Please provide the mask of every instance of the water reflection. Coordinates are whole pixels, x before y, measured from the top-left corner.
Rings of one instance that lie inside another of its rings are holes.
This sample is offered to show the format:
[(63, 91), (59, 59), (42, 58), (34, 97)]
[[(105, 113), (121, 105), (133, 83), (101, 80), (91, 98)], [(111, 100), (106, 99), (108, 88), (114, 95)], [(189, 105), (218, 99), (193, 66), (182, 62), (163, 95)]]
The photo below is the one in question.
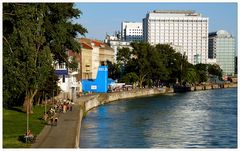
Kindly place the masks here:
[(107, 148), (111, 147), (116, 148), (237, 148), (237, 93), (236, 89), (219, 89), (221, 90), (202, 91), (182, 94), (178, 94), (174, 96), (167, 96), (151, 97), (134, 99), (131, 101), (126, 101), (114, 102), (110, 104), (102, 106), (91, 111), (83, 121), (81, 131), (81, 147), (100, 148)]

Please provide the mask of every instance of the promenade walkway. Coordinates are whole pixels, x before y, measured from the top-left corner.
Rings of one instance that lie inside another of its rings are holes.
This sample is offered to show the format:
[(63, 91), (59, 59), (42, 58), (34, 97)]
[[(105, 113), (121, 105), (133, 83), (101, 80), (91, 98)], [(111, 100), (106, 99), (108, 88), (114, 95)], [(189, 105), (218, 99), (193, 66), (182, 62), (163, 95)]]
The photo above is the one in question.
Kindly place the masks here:
[(68, 112), (64, 114), (61, 114), (57, 126), (54, 126), (46, 125), (42, 131), (37, 137), (36, 142), (33, 144), (32, 144), (31, 148), (74, 148), (79, 146), (75, 146), (77, 140), (79, 144), (79, 140), (77, 139), (76, 141), (76, 136), (79, 131), (78, 132), (78, 128), (80, 128), (79, 124), (80, 108), (79, 104), (75, 104), (74, 106), (73, 104), (73, 110)]
[[(111, 93), (107, 94), (110, 96), (106, 97), (105, 94), (99, 97), (99, 94), (91, 94), (83, 96), (82, 96), (76, 100), (74, 105), (73, 106), (73, 111), (69, 111), (65, 114), (61, 114), (57, 126), (52, 126), (46, 125), (42, 131), (37, 137), (36, 142), (32, 144), (31, 148), (79, 148), (80, 130), (81, 122), (81, 118), (83, 115), (82, 107), (84, 106), (85, 110), (87, 111), (102, 104), (103, 103), (108, 103), (116, 100), (130, 98), (150, 95), (157, 94), (162, 94), (166, 92), (164, 92), (154, 89), (136, 89), (136, 90)], [(99, 98), (97, 99), (93, 99), (97, 97)]]

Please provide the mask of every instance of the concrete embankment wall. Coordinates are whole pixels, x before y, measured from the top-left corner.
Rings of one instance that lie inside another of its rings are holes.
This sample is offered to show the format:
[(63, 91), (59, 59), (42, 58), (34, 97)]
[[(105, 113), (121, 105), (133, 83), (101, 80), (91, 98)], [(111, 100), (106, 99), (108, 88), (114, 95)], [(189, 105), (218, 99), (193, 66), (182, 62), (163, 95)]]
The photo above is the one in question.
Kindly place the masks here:
[(165, 94), (167, 90), (168, 93), (169, 91), (164, 88), (160, 89), (136, 89), (129, 91), (114, 92), (112, 93), (98, 94), (88, 100), (87, 99), (84, 103), (84, 112), (86, 112), (100, 105), (107, 103), (109, 103), (113, 101), (129, 98), (133, 98), (137, 97), (153, 95), (161, 94)]
[(209, 90), (213, 89), (228, 88), (233, 88), (237, 87), (237, 83), (224, 83), (220, 84), (208, 84), (196, 85), (188, 87), (182, 86), (178, 86), (174, 87), (174, 92), (183, 92), (196, 91)]
[(109, 103), (114, 101), (128, 98), (132, 98), (145, 96), (165, 94), (167, 92), (173, 92), (173, 90), (171, 89), (162, 88), (158, 89), (136, 89), (129, 91), (125, 91), (109, 93), (99, 94), (92, 94), (94, 95), (80, 97), (76, 102), (80, 107), (81, 108), (79, 118), (79, 122), (78, 124), (75, 145), (76, 149), (80, 147), (80, 133), (81, 123), (83, 116), (85, 116), (88, 111), (94, 108), (103, 104)]
[(222, 84), (212, 84), (204, 85), (192, 86), (190, 91), (194, 91), (207, 90), (213, 89), (226, 88), (232, 88), (237, 87), (237, 83), (226, 83)]

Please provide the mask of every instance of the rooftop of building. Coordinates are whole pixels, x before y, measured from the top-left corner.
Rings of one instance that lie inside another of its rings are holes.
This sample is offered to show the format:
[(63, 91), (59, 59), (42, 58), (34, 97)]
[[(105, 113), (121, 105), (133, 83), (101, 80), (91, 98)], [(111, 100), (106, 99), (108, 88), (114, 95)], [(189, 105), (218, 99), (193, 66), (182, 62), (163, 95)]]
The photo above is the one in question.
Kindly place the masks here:
[(155, 10), (151, 12), (146, 13), (149, 15), (154, 15), (169, 16), (177, 16), (175, 15), (179, 16), (183, 16), (196, 17), (202, 17), (202, 14), (198, 13), (197, 13), (193, 10)]
[(101, 41), (97, 40), (90, 39), (86, 38), (80, 38), (79, 41), (81, 44), (83, 48), (88, 49), (93, 49), (94, 46), (99, 47), (100, 47), (100, 49), (114, 50), (106, 44)]
[(138, 22), (126, 21), (121, 22), (123, 23), (136, 24), (142, 24), (142, 22)]
[(230, 38), (233, 36), (231, 34), (224, 30), (217, 30), (219, 31), (211, 32), (209, 33), (209, 37), (221, 37)]
[(193, 14), (196, 12), (192, 10), (154, 10), (153, 13), (160, 13), (173, 14)]

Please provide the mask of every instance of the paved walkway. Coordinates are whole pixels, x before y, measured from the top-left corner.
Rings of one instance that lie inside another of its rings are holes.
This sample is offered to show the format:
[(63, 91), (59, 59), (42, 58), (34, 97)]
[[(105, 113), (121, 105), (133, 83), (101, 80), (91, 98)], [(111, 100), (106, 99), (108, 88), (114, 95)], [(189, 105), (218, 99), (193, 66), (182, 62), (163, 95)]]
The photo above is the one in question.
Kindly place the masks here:
[(80, 106), (76, 104), (74, 105), (73, 106), (73, 110), (68, 112), (64, 114), (60, 114), (60, 117), (57, 126), (54, 126), (46, 125), (42, 131), (37, 137), (36, 142), (30, 147), (35, 148), (74, 148), (79, 146), (76, 146), (76, 141), (79, 145), (79, 138), (76, 139), (76, 136), (79, 131), (80, 133), (80, 122), (82, 121), (79, 121), (80, 113)]

